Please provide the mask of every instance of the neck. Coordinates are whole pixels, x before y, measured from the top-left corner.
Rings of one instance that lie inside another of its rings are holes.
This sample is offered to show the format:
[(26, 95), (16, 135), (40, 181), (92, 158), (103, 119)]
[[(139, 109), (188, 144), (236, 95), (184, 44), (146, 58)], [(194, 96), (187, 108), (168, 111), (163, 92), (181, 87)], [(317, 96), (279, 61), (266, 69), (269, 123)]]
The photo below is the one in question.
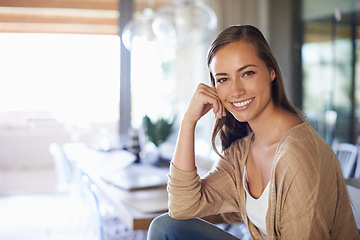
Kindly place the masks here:
[(277, 107), (273, 107), (268, 114), (263, 114), (263, 116), (260, 116), (249, 123), (250, 126), (254, 133), (254, 142), (255, 142), (264, 146), (270, 146), (279, 142), (288, 130), (289, 130), (294, 126), (298, 124), (299, 119), (293, 116), (289, 113)]

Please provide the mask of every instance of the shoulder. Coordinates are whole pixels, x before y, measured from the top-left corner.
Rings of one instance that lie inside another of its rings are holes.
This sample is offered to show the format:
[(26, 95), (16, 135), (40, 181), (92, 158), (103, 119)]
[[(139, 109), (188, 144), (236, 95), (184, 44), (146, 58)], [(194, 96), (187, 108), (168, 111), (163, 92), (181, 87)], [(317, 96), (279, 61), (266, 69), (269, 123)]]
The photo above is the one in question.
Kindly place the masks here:
[(282, 139), (279, 144), (277, 151), (277, 153), (289, 153), (293, 152), (297, 154), (306, 153), (302, 150), (315, 150), (313, 151), (309, 152), (313, 154), (317, 152), (318, 145), (323, 143), (321, 138), (311, 126), (306, 122), (304, 122), (298, 125), (297, 125), (289, 130)]
[(278, 147), (276, 154), (276, 162), (277, 168), (286, 168), (287, 171), (293, 172), (297, 172), (302, 170), (309, 171), (319, 171), (321, 165), (326, 161), (333, 161), (337, 159), (334, 153), (331, 148), (315, 130), (306, 122), (303, 123), (298, 125), (291, 129), (284, 137), (281, 141)]
[(330, 146), (326, 143), (320, 135), (306, 122), (298, 125), (289, 130), (287, 134), (284, 136), (279, 145), (277, 151), (278, 154), (285, 153), (291, 153), (297, 156), (301, 156), (308, 155), (315, 156), (321, 154), (325, 151), (331, 150)]

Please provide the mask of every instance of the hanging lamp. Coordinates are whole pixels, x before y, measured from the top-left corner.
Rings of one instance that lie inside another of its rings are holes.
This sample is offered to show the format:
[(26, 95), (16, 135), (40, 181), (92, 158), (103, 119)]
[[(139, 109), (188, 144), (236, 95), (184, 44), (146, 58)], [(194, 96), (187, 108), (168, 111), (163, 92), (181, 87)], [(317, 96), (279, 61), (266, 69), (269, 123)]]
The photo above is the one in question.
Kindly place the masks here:
[(201, 43), (209, 39), (214, 32), (217, 26), (217, 18), (215, 12), (207, 5), (201, 2), (193, 0), (175, 0), (163, 6), (158, 9), (156, 16), (154, 16), (153, 29), (156, 36), (161, 42), (171, 45), (186, 47)]
[(153, 6), (153, 0), (148, 0), (149, 7), (144, 9), (141, 15), (131, 20), (126, 24), (122, 33), (122, 37), (121, 38), (125, 47), (130, 51), (131, 51), (135, 42), (148, 41), (155, 41), (156, 37), (153, 31), (153, 27), (154, 13), (152, 6)]

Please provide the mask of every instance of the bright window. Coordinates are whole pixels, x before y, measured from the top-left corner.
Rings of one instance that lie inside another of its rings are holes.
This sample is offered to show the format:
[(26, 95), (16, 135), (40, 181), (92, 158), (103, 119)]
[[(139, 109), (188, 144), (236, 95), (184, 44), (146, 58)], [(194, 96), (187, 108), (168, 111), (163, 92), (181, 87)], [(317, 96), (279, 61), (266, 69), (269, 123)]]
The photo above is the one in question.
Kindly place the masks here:
[(118, 36), (102, 35), (49, 34), (9, 34), (1, 33), (0, 38), (0, 113), (19, 112), (28, 112), (49, 113), (61, 122), (83, 126), (93, 123), (106, 122), (113, 122), (118, 120), (120, 77), (120, 40)]

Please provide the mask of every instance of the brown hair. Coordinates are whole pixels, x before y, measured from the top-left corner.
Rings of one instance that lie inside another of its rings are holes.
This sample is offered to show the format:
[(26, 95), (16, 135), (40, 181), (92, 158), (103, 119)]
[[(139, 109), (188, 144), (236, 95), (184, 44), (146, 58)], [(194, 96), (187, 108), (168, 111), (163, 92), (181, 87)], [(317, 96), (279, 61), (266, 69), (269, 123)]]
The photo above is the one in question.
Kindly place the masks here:
[[(304, 117), (302, 112), (291, 104), (287, 98), (281, 72), (276, 59), (273, 55), (266, 40), (260, 30), (253, 26), (247, 25), (235, 25), (227, 28), (217, 36), (211, 45), (208, 53), (207, 62), (208, 67), (209, 67), (213, 58), (218, 50), (231, 43), (242, 40), (246, 41), (254, 46), (258, 56), (266, 65), (267, 67), (275, 72), (276, 77), (272, 82), (272, 98), (275, 105), (285, 110), (298, 117), (302, 118)], [(216, 136), (219, 134), (221, 142), (222, 150), (224, 150), (230, 146), (235, 140), (245, 137), (252, 131), (247, 122), (240, 122), (237, 120), (226, 109), (226, 116), (220, 119), (216, 118), (214, 125), (211, 142), (214, 149), (220, 156), (215, 145)], [(210, 77), (212, 85), (215, 89), (215, 80), (210, 71)]]

